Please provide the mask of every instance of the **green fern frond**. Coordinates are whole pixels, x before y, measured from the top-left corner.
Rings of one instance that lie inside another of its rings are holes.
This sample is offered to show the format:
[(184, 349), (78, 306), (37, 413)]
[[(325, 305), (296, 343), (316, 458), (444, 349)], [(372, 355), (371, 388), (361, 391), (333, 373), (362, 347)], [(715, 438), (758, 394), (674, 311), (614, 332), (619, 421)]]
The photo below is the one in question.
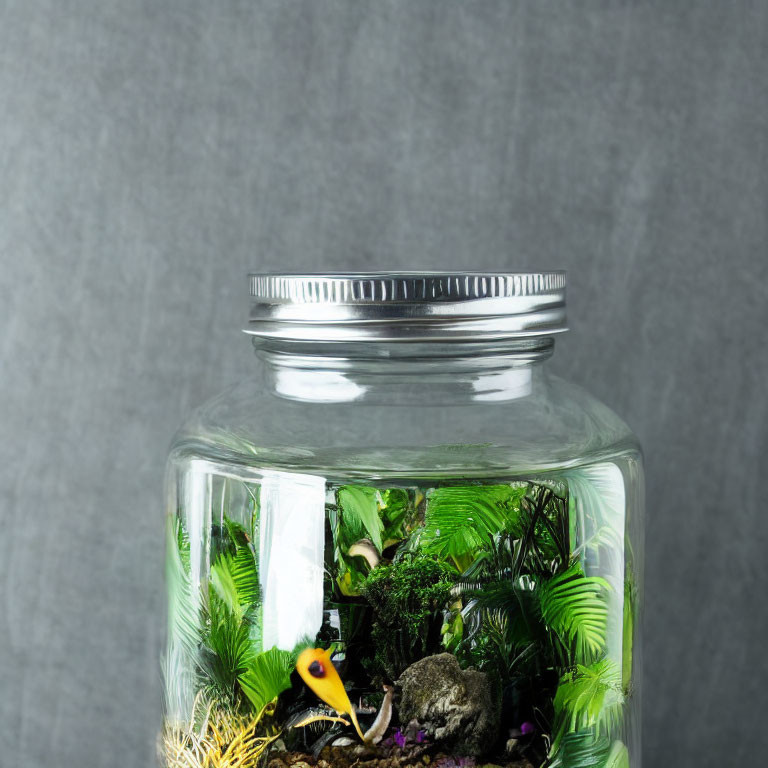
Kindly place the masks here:
[(260, 589), (257, 566), (254, 554), (249, 546), (238, 547), (235, 556), (224, 552), (211, 567), (211, 584), (218, 596), (225, 604), (237, 619), (241, 621), (250, 608), (260, 600)]
[(427, 495), (425, 522), (419, 541), (422, 551), (453, 562), (459, 571), (464, 571), (475, 558), (477, 550), (487, 546), (497, 533), (514, 528), (520, 516), (520, 503), (527, 490), (527, 484), (447, 486), (430, 490)]
[(561, 678), (554, 701), (555, 727), (553, 737), (552, 754), (558, 754), (561, 745), (567, 736), (579, 732), (590, 732), (597, 738), (613, 737), (622, 727), (624, 710), (624, 698), (621, 688), (621, 672), (614, 663), (606, 658), (588, 666), (577, 665), (574, 671), (567, 674)]
[(246, 548), (249, 546), (250, 538), (243, 525), (225, 515), (223, 521), (228, 534), (236, 549)]
[(611, 588), (603, 578), (585, 576), (579, 563), (574, 563), (564, 572), (542, 583), (539, 592), (541, 611), (544, 621), (571, 652), (576, 662), (587, 663), (599, 655), (604, 649), (606, 642), (608, 608), (605, 594)]

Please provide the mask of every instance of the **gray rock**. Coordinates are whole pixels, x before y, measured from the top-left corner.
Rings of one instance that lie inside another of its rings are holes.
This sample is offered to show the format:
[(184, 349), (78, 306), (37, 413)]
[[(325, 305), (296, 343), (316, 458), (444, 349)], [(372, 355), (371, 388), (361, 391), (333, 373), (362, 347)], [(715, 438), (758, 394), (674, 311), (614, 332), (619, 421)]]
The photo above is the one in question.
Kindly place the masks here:
[(499, 701), (486, 674), (475, 670), (462, 670), (454, 656), (447, 652), (421, 659), (408, 667), (396, 683), (399, 693), (399, 717), (401, 722), (417, 721), (430, 739), (451, 748), (456, 754), (481, 755), (493, 747), (498, 735), (500, 712)]

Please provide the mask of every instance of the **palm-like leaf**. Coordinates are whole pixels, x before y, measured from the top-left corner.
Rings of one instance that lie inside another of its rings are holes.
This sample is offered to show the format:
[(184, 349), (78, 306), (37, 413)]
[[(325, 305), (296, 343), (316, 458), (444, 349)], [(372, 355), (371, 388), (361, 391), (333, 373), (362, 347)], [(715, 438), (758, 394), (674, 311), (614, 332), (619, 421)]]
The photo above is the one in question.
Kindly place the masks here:
[(236, 685), (240, 675), (246, 671), (254, 655), (253, 645), (250, 636), (248, 623), (242, 620), (230, 610), (229, 606), (214, 592), (209, 595), (209, 624), (205, 639), (205, 647), (201, 655), (201, 664), (218, 696), (231, 701), (235, 699)]
[(605, 768), (630, 768), (629, 756), (627, 748), (623, 742), (616, 740), (613, 744), (605, 762)]
[(548, 768), (630, 768), (628, 752), (626, 747), (621, 740), (612, 741), (608, 737), (595, 735), (594, 731), (579, 731), (570, 733), (563, 737), (558, 753), (547, 764)]
[(504, 614), (509, 636), (517, 646), (525, 646), (534, 641), (541, 635), (539, 631), (541, 622), (540, 609), (530, 582), (524, 577), (517, 580), (500, 580), (486, 584), (458, 583), (454, 589), (454, 594), (461, 596), (464, 606), (462, 610), (463, 620), (466, 628), (465, 637), (469, 642), (486, 625), (488, 617)]
[(604, 650), (606, 639), (608, 609), (605, 594), (611, 588), (603, 578), (585, 576), (579, 563), (574, 563), (565, 571), (542, 583), (539, 594), (542, 615), (545, 622), (573, 655), (574, 661), (588, 663)]
[(269, 650), (252, 657), (249, 662), (246, 670), (239, 675), (240, 686), (252, 705), (255, 711), (259, 711), (291, 686), (290, 676), (294, 665), (294, 659), (292, 653), (274, 647)]
[(168, 632), (170, 641), (179, 645), (190, 654), (194, 654), (198, 648), (200, 639), (199, 602), (189, 571), (189, 543), (184, 532), (181, 521), (170, 515), (167, 520), (166, 541), (166, 582), (168, 593)]
[(600, 566), (601, 571), (610, 575), (617, 590), (623, 576), (623, 562), (615, 556), (624, 550), (626, 504), (624, 482), (621, 472), (615, 464), (603, 463), (592, 467), (566, 471), (564, 475), (569, 487), (569, 516), (574, 540), (580, 542), (578, 554), (583, 550), (589, 552), (591, 560)]
[(487, 583), (466, 580), (456, 584), (451, 592), (458, 601), (451, 609), (456, 612), (450, 615), (446, 629), (451, 635), (448, 639), (452, 649), (464, 664), (474, 666), (506, 681), (523, 664), (527, 665), (542, 653), (546, 653), (548, 644), (534, 584), (528, 576), (516, 578), (503, 578)]
[(167, 717), (173, 721), (186, 719), (193, 705), (198, 675), (198, 655), (200, 644), (200, 609), (198, 593), (193, 584), (189, 570), (189, 543), (180, 520), (170, 514), (167, 519), (166, 536), (166, 584), (168, 596), (168, 638), (163, 668)]
[[(243, 525), (225, 515), (223, 519), (224, 525), (235, 548), (238, 549), (249, 546), (250, 538)], [(252, 492), (245, 486), (246, 489), (250, 495), (249, 498), (254, 499)]]
[(557, 754), (565, 736), (579, 732), (588, 732), (600, 738), (613, 736), (621, 727), (623, 717), (624, 701), (621, 686), (621, 673), (614, 663), (606, 658), (588, 666), (577, 665), (574, 671), (564, 676), (561, 680), (554, 700), (555, 724), (552, 753)]
[(433, 489), (428, 492), (424, 527), (420, 534), (419, 544), (423, 551), (453, 562), (461, 572), (474, 560), (477, 550), (488, 545), (495, 535), (502, 531), (512, 529), (518, 521), (520, 514), (520, 503), (526, 492), (527, 484), (520, 484), (481, 486), (483, 485), (449, 486)]
[(548, 768), (605, 768), (607, 758), (611, 749), (611, 742), (609, 738), (596, 735), (592, 730), (569, 732), (562, 737), (557, 754), (548, 764)]
[(256, 562), (254, 554), (249, 546), (240, 546), (235, 554), (223, 553), (211, 568), (211, 584), (219, 597), (239, 620), (242, 620), (247, 611), (260, 600), (260, 587)]
[(237, 687), (240, 677), (248, 670), (257, 650), (260, 630), (258, 623), (252, 621), (254, 611), (260, 601), (260, 588), (256, 558), (243, 527), (225, 517), (224, 529), (231, 539), (227, 547), (223, 549), (211, 567), (210, 584), (208, 595), (208, 622), (205, 637), (205, 648), (202, 654), (202, 666), (209, 678), (210, 684), (218, 696), (233, 701), (237, 698)]

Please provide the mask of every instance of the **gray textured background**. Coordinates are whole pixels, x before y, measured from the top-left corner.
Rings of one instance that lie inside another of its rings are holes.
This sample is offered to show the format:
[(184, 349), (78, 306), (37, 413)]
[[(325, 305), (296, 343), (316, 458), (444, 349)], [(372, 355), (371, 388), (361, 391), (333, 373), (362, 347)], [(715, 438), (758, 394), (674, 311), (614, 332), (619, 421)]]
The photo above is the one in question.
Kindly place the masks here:
[(161, 484), (165, 448), (186, 410), (252, 369), (250, 346), (238, 331), (246, 313), (244, 273), (250, 268), (569, 268), (572, 334), (560, 344), (552, 367), (589, 388), (627, 418), (645, 443), (648, 473), (645, 753), (648, 768), (762, 765), (768, 746), (766, 714), (768, 545), (766, 380), (767, 263), (768, 5), (764, 2), (525, 2), (254, 0), (0, 0), (0, 492), (0, 767), (5, 768), (149, 768), (161, 701), (157, 660), (162, 614)]

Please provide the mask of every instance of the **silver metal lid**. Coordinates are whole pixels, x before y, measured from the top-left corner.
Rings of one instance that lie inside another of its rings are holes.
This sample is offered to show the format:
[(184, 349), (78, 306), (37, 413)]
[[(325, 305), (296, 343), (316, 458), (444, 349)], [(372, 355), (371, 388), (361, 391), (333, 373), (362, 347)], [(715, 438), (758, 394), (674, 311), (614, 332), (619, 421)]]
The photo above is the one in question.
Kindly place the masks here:
[(458, 273), (386, 272), (323, 274), (253, 274), (249, 276), (251, 303), (250, 319), (245, 332), (260, 337), (300, 341), (380, 341), (385, 342), (464, 341), (487, 341), (552, 335), (566, 330), (564, 271), (517, 273)]

